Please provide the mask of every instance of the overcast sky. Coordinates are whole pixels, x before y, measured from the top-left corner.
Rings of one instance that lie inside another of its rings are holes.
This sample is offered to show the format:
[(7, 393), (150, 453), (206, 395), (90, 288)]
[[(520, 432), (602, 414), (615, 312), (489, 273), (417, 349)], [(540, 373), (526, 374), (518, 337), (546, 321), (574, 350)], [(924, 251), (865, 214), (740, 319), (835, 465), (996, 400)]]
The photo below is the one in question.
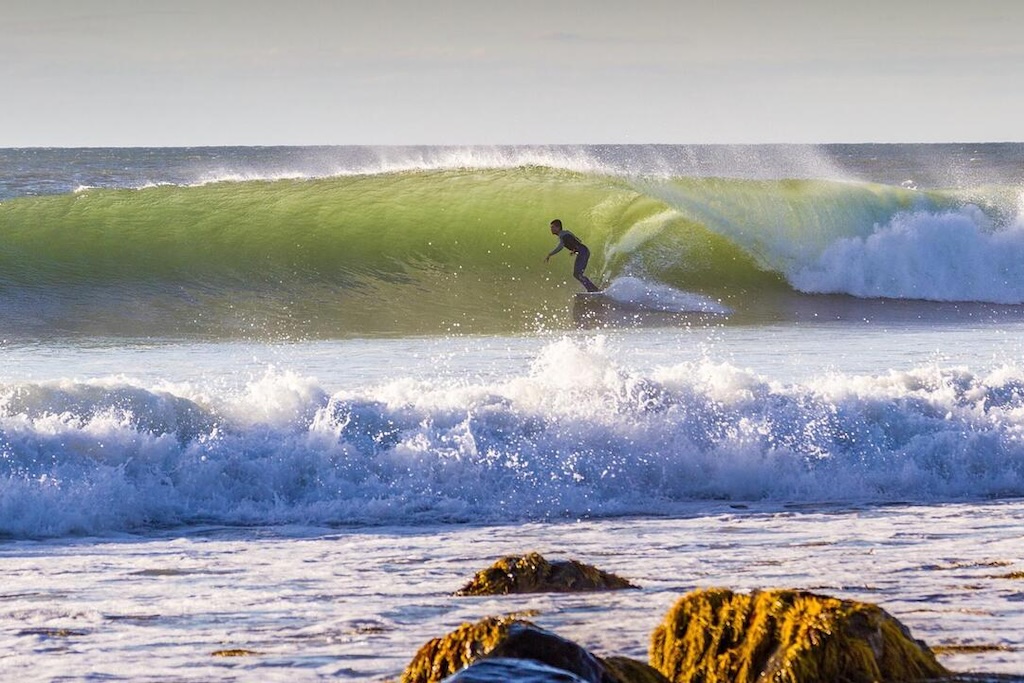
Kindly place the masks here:
[(329, 144), (686, 143), (997, 141), (1024, 141), (1024, 0), (629, 0), (280, 0), (4, 0), (0, 10), (0, 146), (73, 146)]

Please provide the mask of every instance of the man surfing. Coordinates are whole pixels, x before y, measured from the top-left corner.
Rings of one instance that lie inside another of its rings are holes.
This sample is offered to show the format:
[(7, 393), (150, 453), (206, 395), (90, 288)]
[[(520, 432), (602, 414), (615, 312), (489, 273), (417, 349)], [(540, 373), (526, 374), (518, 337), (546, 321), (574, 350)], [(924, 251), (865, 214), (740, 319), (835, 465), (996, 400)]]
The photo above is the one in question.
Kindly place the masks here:
[(550, 224), (551, 233), (559, 238), (558, 245), (544, 258), (545, 264), (554, 255), (564, 248), (576, 255), (573, 270), (573, 277), (579, 281), (589, 293), (602, 291), (588, 279), (584, 273), (590, 257), (589, 249), (573, 234), (567, 230), (563, 230), (561, 219), (554, 219)]

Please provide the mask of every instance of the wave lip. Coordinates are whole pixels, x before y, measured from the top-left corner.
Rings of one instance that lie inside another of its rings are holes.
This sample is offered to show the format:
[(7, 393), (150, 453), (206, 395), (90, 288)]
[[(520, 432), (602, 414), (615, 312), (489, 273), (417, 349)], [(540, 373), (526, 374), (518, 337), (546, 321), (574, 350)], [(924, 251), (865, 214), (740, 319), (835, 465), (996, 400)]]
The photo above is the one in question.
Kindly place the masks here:
[(237, 391), (215, 391), (187, 386), (146, 388), (123, 380), (16, 385), (0, 391), (0, 535), (17, 538), (124, 532), (191, 524), (429, 524), (470, 521), (493, 522), (664, 514), (727, 501), (782, 503), (836, 503), (935, 502), (1024, 496), (1024, 370), (1010, 365), (983, 375), (934, 367), (877, 376), (825, 376), (802, 385), (780, 386), (735, 367), (705, 361), (658, 368), (642, 374), (622, 369), (597, 337), (589, 342), (554, 341), (540, 351), (528, 372), (502, 381), (455, 382), (441, 385), (402, 380), (357, 391), (326, 392), (313, 380), (275, 371)]

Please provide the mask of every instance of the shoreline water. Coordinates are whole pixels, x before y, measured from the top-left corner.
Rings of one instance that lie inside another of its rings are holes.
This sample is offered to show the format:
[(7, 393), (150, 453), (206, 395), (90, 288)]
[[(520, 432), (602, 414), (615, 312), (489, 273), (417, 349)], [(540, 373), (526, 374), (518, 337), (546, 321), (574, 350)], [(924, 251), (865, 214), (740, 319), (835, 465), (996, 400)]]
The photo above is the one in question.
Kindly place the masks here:
[[(1024, 502), (863, 507), (849, 509), (737, 510), (726, 504), (689, 517), (612, 519), (490, 526), (459, 525), (325, 530), (298, 526), (239, 529), (216, 527), (169, 530), (140, 537), (1, 543), (0, 550), (9, 580), (0, 604), (10, 625), (4, 642), (8, 674), (26, 677), (113, 675), (138, 680), (231, 680), (242, 674), (268, 680), (304, 680), (328, 676), (351, 680), (394, 680), (420, 645), (466, 621), (516, 612), (598, 653), (645, 659), (649, 634), (677, 597), (697, 587), (723, 586), (742, 591), (786, 587), (877, 603), (911, 628), (914, 636), (939, 649), (941, 660), (951, 671), (1019, 675), (1024, 657), (1022, 591), (1018, 548), (1023, 540)], [(472, 574), (499, 557), (531, 550), (552, 558), (581, 559), (636, 582), (642, 590), (610, 593), (456, 598), (451, 596)], [(213, 651), (240, 648), (254, 654), (228, 660), (211, 657)]]

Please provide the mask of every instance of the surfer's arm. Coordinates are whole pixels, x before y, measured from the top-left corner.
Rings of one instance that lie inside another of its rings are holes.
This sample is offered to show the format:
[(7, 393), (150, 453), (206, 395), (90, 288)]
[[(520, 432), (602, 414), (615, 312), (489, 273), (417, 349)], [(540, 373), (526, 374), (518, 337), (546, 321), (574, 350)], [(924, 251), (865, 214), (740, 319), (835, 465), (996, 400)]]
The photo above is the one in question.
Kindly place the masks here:
[(553, 256), (563, 249), (564, 245), (562, 237), (560, 236), (557, 246), (547, 255), (546, 260)]

